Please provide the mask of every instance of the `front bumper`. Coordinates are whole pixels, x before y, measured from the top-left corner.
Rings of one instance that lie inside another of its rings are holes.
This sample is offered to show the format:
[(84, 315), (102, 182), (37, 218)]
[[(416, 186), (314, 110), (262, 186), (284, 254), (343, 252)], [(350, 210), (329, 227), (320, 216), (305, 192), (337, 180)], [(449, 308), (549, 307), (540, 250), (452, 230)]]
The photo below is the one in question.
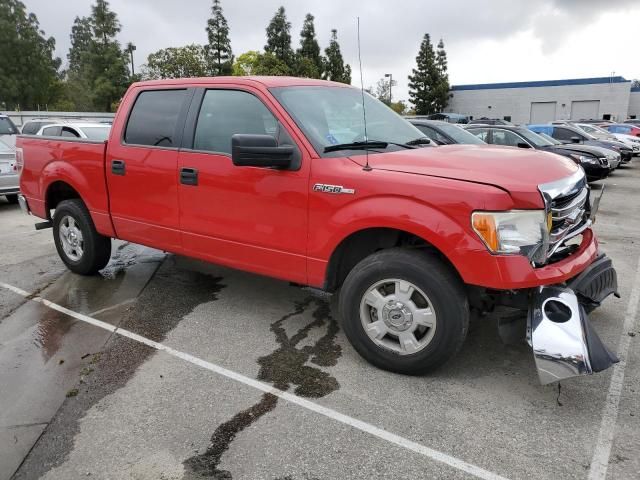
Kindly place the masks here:
[(30, 215), (31, 213), (28, 203), (28, 202), (25, 196), (19, 193), (18, 198), (18, 202), (23, 213)]
[(618, 296), (617, 275), (610, 259), (602, 254), (583, 272), (565, 285), (557, 285), (538, 287), (531, 296), (527, 324), (527, 340), (533, 351), (540, 382), (546, 384), (581, 375), (588, 375), (605, 370), (620, 360), (604, 345), (589, 322), (587, 312), (598, 306), (607, 297), (612, 294)]

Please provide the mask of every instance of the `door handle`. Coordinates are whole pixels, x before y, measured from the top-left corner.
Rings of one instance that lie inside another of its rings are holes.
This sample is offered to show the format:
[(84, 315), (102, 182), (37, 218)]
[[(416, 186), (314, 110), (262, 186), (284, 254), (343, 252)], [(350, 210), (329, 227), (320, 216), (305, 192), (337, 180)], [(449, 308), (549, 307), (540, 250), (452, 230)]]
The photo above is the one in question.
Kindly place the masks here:
[(186, 185), (198, 186), (198, 170), (193, 168), (182, 168), (180, 171), (180, 183)]
[(112, 160), (111, 164), (111, 168), (112, 174), (117, 175), (121, 175), (121, 176), (125, 175), (125, 162), (122, 160)]

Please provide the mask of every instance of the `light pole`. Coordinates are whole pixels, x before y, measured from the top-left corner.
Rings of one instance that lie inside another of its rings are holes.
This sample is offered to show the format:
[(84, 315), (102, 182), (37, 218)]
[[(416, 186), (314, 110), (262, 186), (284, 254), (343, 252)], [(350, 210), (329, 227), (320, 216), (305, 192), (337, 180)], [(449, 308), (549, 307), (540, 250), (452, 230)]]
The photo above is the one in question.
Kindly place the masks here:
[(134, 77), (134, 75), (135, 77), (133, 52), (136, 50), (136, 46), (130, 42), (127, 45), (125, 50), (130, 53), (131, 71), (131, 76)]
[(393, 82), (392, 78), (392, 74), (388, 73), (386, 75), (385, 73), (385, 78), (389, 78), (389, 105), (391, 105), (392, 101), (392, 82)]

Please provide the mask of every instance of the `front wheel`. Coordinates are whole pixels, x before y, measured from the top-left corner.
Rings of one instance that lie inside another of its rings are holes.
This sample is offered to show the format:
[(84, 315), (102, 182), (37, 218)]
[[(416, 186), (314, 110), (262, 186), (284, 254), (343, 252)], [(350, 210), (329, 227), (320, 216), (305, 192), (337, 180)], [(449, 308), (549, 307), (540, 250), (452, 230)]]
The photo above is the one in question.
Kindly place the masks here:
[(397, 248), (378, 252), (362, 260), (348, 275), (343, 285), (339, 301), (339, 309), (345, 333), (357, 352), (368, 361), (382, 369), (405, 374), (420, 374), (434, 369), (453, 357), (461, 347), (467, 332), (469, 319), (469, 308), (462, 282), (451, 268), (435, 255), (424, 252)]
[(87, 209), (83, 202), (77, 198), (60, 202), (55, 211), (53, 219), (53, 231), (56, 248), (61, 259), (70, 270), (81, 275), (93, 275), (108, 264), (111, 252), (111, 239), (98, 233)]

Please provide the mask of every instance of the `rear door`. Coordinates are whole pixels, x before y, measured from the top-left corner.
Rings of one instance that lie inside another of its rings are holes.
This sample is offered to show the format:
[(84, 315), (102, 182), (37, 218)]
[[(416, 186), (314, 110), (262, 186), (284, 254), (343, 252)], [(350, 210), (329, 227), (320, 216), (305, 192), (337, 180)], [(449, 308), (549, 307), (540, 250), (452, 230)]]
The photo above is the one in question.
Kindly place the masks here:
[[(307, 210), (310, 161), (305, 150), (297, 145), (276, 108), (258, 89), (219, 86), (196, 93), (185, 131), (184, 148), (180, 153), (179, 166), (182, 177), (179, 187), (180, 217), (185, 253), (218, 263), (302, 283), (306, 281)], [(279, 145), (294, 145), (300, 164), (299, 169), (281, 169), (233, 166), (231, 156), (231, 136), (244, 133), (276, 136)]]
[(175, 252), (181, 251), (181, 238), (179, 228), (178, 191), (178, 154), (186, 115), (193, 90), (185, 88), (166, 88), (154, 90), (138, 90), (128, 95), (121, 109), (122, 115), (129, 111), (126, 122), (116, 122), (107, 150), (106, 161), (106, 173), (113, 225), (119, 238)]

